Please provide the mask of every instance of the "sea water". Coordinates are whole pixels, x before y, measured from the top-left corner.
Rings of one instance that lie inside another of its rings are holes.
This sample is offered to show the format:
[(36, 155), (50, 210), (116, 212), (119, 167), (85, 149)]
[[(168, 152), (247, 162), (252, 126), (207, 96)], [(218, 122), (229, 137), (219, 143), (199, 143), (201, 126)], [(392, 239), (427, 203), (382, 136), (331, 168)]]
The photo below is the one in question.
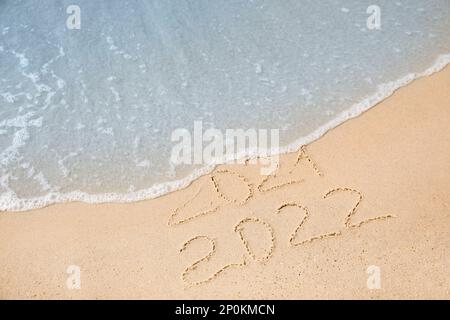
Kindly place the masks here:
[[(366, 110), (415, 78), (432, 73), (444, 67), (450, 60), (450, 0), (420, 0), (326, 0), (322, 1), (294, 0), (173, 0), (169, 1), (149, 0), (90, 0), (62, 1), (0, 0), (0, 210), (24, 210), (64, 201), (79, 200), (88, 202), (131, 201), (154, 197), (183, 187), (212, 168), (199, 165), (177, 167), (169, 161), (174, 144), (171, 133), (178, 128), (192, 129), (195, 121), (201, 120), (204, 127), (222, 130), (237, 128), (279, 129), (281, 152), (291, 151), (317, 138), (329, 129)], [(78, 26), (70, 28), (71, 4), (79, 7)]]

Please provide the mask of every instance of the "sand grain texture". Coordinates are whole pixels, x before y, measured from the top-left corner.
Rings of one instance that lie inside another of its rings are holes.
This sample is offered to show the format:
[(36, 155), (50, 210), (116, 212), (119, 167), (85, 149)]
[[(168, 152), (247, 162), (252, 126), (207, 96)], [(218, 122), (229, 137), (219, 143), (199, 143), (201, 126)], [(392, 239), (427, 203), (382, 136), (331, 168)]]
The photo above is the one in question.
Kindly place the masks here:
[[(219, 166), (220, 173), (200, 178), (189, 187), (157, 199), (130, 204), (112, 204), (92, 205), (81, 203), (60, 204), (26, 213), (0, 212), (0, 299), (29, 298), (97, 298), (158, 298), (274, 298), (279, 299), (334, 298), (450, 298), (450, 128), (450, 67), (439, 73), (417, 80), (359, 117), (343, 124), (308, 146), (297, 165), (298, 153), (283, 155), (277, 176), (267, 178), (260, 175), (257, 165)], [(66, 288), (67, 269), (71, 264), (81, 267), (81, 290), (70, 290)], [(381, 289), (371, 290), (367, 288), (367, 268), (373, 264), (381, 269)], [(228, 188), (234, 182), (237, 188)]]

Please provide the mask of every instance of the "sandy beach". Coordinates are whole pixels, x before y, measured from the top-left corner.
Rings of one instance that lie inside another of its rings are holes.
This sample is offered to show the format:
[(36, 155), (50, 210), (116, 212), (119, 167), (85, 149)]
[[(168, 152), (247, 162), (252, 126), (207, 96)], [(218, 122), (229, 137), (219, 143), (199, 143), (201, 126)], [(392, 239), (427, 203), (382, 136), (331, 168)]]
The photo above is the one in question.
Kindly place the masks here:
[[(220, 166), (210, 175), (201, 177), (187, 188), (156, 199), (129, 204), (103, 204), (67, 203), (27, 212), (0, 212), (0, 299), (129, 299), (316, 299), (423, 299), (450, 299), (450, 125), (450, 66), (442, 71), (414, 81), (359, 117), (346, 122), (296, 153), (282, 155), (279, 169), (274, 176), (261, 176), (258, 164)], [(68, 286), (72, 266), (78, 267), (80, 274), (79, 289)]]

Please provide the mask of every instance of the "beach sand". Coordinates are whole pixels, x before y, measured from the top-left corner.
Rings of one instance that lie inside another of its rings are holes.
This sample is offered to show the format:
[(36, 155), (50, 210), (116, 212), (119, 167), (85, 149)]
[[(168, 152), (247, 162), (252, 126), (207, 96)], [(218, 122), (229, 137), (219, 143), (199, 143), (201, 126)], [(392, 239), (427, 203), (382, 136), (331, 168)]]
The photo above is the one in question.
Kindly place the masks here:
[[(28, 298), (93, 299), (127, 298), (174, 299), (188, 298), (241, 299), (263, 298), (284, 299), (324, 298), (331, 299), (450, 298), (450, 66), (442, 71), (415, 81), (360, 116), (341, 125), (297, 153), (283, 155), (276, 176), (263, 177), (257, 164), (219, 166), (213, 175), (200, 178), (187, 188), (156, 199), (129, 204), (103, 204), (67, 203), (28, 212), (1, 212), (0, 217), (0, 299)], [(67, 287), (69, 265), (80, 268), (80, 289)]]

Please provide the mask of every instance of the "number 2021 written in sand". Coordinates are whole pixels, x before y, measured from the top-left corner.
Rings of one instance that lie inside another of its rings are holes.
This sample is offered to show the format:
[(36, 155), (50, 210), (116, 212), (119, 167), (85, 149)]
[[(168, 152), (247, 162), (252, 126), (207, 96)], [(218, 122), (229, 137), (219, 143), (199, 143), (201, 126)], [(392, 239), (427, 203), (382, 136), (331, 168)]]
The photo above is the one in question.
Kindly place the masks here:
[[(307, 153), (306, 148), (302, 146), (295, 161), (283, 175), (280, 170), (266, 177), (255, 186), (242, 174), (228, 169), (217, 170), (209, 176), (210, 185), (217, 197), (217, 203), (208, 203), (205, 209), (189, 212), (188, 208), (197, 201), (200, 202), (204, 185), (188, 200), (181, 206), (174, 209), (169, 218), (168, 225), (172, 227), (190, 223), (207, 215), (215, 214), (222, 207), (230, 203), (244, 208), (250, 200), (258, 193), (269, 193), (282, 188), (287, 188), (292, 185), (304, 182), (301, 178), (291, 178), (294, 170), (304, 161), (319, 178), (324, 176), (316, 164)], [(227, 264), (211, 274), (207, 275), (196, 281), (190, 279), (190, 275), (196, 271), (200, 266), (208, 263), (217, 251), (217, 240), (205, 235), (198, 235), (186, 241), (179, 250), (181, 254), (188, 250), (193, 243), (202, 242), (210, 246), (201, 258), (196, 260), (184, 269), (181, 275), (182, 281), (189, 286), (203, 285), (215, 279), (228, 269), (245, 267), (251, 260), (261, 263), (266, 263), (272, 256), (275, 250), (276, 232), (270, 223), (264, 219), (253, 215), (237, 222), (232, 231), (238, 236), (243, 248), (242, 260)], [(314, 235), (302, 239), (302, 231), (307, 224), (311, 223), (310, 219), (313, 214), (302, 202), (284, 202), (274, 211), (272, 216), (276, 219), (282, 219), (288, 214), (292, 214), (292, 209), (300, 217), (297, 224), (293, 225), (287, 245), (293, 248), (329, 238), (338, 237), (346, 230), (359, 227), (368, 223), (379, 220), (385, 220), (395, 217), (389, 214), (366, 219), (358, 222), (353, 222), (363, 198), (362, 193), (354, 188), (346, 187), (337, 187), (324, 192), (321, 198), (325, 201), (329, 201), (338, 193), (348, 194), (356, 199), (349, 211), (345, 212), (345, 217), (337, 229)], [(247, 227), (257, 228), (263, 238), (265, 234), (267, 244), (262, 252), (257, 252), (253, 248), (245, 233)], [(225, 194), (221, 187), (219, 176), (225, 176), (231, 179), (233, 185), (242, 186), (246, 195), (238, 197)]]

